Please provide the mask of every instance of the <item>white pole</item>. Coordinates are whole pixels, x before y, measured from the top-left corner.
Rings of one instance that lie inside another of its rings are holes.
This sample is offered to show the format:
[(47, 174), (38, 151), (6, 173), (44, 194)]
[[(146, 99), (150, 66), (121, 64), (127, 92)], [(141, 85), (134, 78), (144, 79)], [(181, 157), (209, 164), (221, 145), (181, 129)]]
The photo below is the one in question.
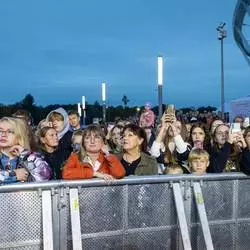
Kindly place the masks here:
[(163, 111), (162, 113), (162, 95), (163, 79), (163, 58), (162, 56), (158, 56), (157, 59), (157, 60), (158, 78), (157, 76), (158, 84), (158, 116), (159, 120), (161, 119)]
[(163, 85), (163, 58), (162, 56), (158, 56), (157, 60), (158, 64), (158, 85)]
[(86, 106), (85, 102), (86, 104), (85, 97), (85, 96), (82, 96), (82, 109), (85, 110), (85, 104)]
[(106, 83), (103, 82), (102, 85), (102, 101), (105, 102), (106, 100)]
[(82, 115), (81, 108), (81, 104), (79, 102), (78, 105), (78, 113), (81, 118)]
[(102, 84), (102, 98), (103, 112), (103, 121), (106, 122), (106, 84), (104, 81)]

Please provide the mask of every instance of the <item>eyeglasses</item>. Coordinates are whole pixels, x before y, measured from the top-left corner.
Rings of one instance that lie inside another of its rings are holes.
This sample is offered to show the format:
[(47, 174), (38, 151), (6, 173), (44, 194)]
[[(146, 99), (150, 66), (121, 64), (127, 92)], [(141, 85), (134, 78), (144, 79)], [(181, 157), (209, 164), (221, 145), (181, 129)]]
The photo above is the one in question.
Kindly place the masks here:
[(5, 130), (7, 131), (3, 130), (0, 130), (0, 136), (4, 135), (4, 134), (8, 136), (14, 135), (16, 133), (12, 130)]

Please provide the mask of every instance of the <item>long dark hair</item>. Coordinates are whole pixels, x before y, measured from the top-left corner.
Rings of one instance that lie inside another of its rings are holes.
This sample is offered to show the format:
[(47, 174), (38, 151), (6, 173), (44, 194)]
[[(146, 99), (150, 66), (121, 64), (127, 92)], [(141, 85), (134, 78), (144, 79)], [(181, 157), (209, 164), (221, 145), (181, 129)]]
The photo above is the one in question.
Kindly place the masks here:
[(209, 152), (211, 147), (210, 144), (210, 137), (208, 133), (207, 134), (207, 130), (205, 124), (203, 123), (198, 122), (198, 123), (193, 124), (191, 128), (190, 133), (189, 142), (192, 147), (194, 146), (194, 144), (192, 138), (192, 134), (194, 130), (194, 129), (199, 128), (203, 130), (205, 134), (205, 136), (203, 144), (203, 148), (207, 151)]

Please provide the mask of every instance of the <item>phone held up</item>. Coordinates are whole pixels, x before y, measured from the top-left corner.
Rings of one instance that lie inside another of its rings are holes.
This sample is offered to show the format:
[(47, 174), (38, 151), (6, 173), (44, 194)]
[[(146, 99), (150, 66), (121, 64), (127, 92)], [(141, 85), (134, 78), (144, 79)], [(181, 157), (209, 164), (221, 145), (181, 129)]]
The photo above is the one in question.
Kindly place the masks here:
[(169, 122), (172, 123), (175, 119), (175, 108), (173, 104), (169, 104), (166, 109), (165, 112), (165, 122)]

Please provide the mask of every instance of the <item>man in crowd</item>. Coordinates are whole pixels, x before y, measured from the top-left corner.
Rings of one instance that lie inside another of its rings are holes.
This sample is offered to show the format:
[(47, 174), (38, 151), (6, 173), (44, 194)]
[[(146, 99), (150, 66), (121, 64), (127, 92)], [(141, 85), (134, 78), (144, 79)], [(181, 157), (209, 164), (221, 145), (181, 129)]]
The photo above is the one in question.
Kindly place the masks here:
[(83, 129), (84, 128), (80, 123), (80, 117), (78, 112), (74, 110), (70, 110), (68, 113), (69, 119), (70, 129), (68, 129), (72, 132), (76, 131), (77, 130)]

